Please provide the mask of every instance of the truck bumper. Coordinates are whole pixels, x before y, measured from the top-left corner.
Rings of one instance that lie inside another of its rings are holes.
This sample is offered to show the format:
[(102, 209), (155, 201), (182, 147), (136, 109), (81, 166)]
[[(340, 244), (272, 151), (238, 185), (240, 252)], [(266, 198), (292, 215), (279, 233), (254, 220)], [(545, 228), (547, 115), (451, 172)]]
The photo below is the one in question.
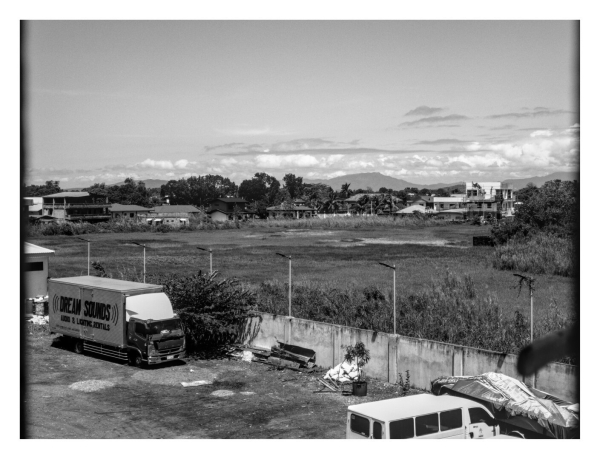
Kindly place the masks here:
[(185, 350), (180, 350), (182, 351), (177, 351), (172, 353), (160, 355), (153, 356), (149, 356), (147, 361), (148, 365), (153, 365), (163, 363), (170, 361), (179, 360), (183, 359), (186, 355)]

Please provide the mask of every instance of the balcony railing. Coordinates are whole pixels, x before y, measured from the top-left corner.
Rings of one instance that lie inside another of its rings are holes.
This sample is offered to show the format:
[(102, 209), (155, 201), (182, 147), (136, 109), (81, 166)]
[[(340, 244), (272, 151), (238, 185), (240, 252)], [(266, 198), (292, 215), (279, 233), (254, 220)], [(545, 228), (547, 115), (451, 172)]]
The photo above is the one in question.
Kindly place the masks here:
[(52, 208), (59, 209), (68, 208), (66, 209), (73, 208), (107, 208), (111, 206), (111, 204), (105, 203), (67, 203), (66, 205), (63, 203), (44, 203), (42, 208)]

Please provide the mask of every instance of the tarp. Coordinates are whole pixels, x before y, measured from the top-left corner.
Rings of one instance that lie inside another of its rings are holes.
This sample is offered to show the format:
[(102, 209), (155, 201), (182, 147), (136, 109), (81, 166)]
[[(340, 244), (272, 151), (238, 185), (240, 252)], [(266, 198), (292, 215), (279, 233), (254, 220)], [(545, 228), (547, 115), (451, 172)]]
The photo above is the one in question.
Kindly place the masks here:
[(420, 205), (412, 205), (410, 206), (405, 208), (394, 213), (399, 214), (413, 214), (414, 212), (425, 213), (425, 207), (424, 207)]
[[(571, 438), (578, 436), (579, 424), (579, 405), (574, 405), (558, 404), (550, 398), (554, 397), (541, 398), (537, 396), (521, 382), (503, 374), (490, 372), (478, 376), (454, 377), (443, 377), (432, 381), (432, 392), (438, 396), (444, 388), (454, 395), (462, 395), (475, 400), (485, 402), (499, 418), (509, 421), (513, 418), (520, 416), (535, 420), (551, 436), (557, 438)], [(533, 428), (537, 433), (541, 433), (543, 429)], [(518, 421), (514, 424), (524, 425)]]

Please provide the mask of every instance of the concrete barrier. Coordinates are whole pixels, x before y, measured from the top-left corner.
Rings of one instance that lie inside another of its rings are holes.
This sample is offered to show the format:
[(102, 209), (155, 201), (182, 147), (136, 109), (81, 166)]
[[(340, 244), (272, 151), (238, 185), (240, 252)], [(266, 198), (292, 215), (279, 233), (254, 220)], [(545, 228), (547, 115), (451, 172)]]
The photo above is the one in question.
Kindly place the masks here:
[[(316, 352), (316, 363), (321, 367), (329, 368), (341, 363), (344, 355), (344, 346), (362, 341), (370, 352), (371, 360), (365, 368), (370, 377), (394, 383), (398, 382), (398, 373), (406, 379), (406, 371), (409, 370), (411, 383), (414, 387), (430, 390), (430, 382), (437, 377), (453, 375), (460, 376), (476, 375), (488, 372), (500, 372), (531, 385), (533, 380), (519, 375), (516, 369), (517, 356), (513, 354), (505, 354), (486, 350), (391, 334), (270, 314), (261, 314), (262, 318), (259, 331), (249, 343), (258, 347), (269, 348), (279, 341), (312, 349)], [(567, 401), (578, 402), (578, 367), (564, 364), (552, 363), (543, 368), (536, 376), (535, 387)]]

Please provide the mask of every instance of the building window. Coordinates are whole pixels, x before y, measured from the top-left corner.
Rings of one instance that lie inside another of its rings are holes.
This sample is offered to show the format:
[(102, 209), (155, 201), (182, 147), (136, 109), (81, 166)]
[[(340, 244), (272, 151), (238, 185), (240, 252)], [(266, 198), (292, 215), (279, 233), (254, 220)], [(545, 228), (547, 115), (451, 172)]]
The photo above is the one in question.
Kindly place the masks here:
[(134, 213), (130, 213), (130, 217), (133, 218), (134, 217)]
[(477, 203), (477, 209), (481, 209), (482, 208), (482, 204), (481, 203)]
[(487, 209), (491, 209), (492, 207), (492, 203), (486, 203), (486, 205)]
[(26, 262), (25, 265), (25, 270), (26, 272), (35, 271), (43, 271), (43, 262)]

